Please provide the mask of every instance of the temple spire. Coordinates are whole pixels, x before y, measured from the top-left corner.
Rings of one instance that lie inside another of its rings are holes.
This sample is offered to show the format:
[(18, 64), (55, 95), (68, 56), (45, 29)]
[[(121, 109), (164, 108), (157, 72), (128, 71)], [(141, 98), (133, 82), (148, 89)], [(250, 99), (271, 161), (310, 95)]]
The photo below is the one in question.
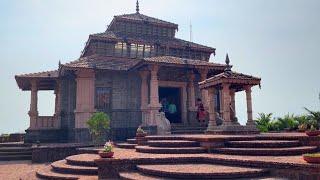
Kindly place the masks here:
[(137, 0), (136, 3), (136, 13), (139, 14), (139, 1)]
[(226, 60), (225, 61), (228, 66), (229, 66), (230, 60), (229, 59), (228, 52), (226, 55)]
[(227, 52), (226, 56), (226, 60), (225, 61), (227, 66), (226, 67), (224, 71), (225, 71), (225, 73), (231, 74), (232, 73), (231, 68), (232, 67), (228, 64), (230, 64), (230, 60)]

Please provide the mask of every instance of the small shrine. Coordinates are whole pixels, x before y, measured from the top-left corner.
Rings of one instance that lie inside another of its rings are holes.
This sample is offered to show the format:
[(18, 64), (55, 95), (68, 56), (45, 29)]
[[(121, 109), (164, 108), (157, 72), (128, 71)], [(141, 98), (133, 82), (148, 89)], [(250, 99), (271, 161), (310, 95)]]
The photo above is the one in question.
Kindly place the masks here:
[[(209, 121), (207, 131), (207, 133), (220, 134), (246, 134), (259, 133), (254, 122), (252, 112), (252, 101), (251, 90), (253, 86), (260, 85), (260, 78), (232, 71), (229, 58), (227, 53), (226, 58), (226, 62), (227, 66), (223, 72), (198, 83), (201, 90), (208, 90), (208, 98), (207, 98), (209, 106), (208, 113), (209, 111)], [(244, 90), (246, 94), (247, 110), (247, 121), (246, 125), (240, 125), (236, 116), (235, 99), (235, 93), (240, 92)], [(215, 95), (217, 91), (221, 91), (221, 107), (219, 113), (215, 108)]]

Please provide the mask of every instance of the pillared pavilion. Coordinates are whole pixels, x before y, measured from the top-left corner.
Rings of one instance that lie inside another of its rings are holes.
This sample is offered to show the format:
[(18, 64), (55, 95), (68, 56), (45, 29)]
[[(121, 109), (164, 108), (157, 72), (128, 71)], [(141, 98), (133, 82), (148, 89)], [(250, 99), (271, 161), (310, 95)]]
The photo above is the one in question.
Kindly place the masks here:
[[(255, 128), (252, 120), (251, 87), (260, 84), (260, 78), (238, 73), (232, 71), (227, 57), (227, 64), (221, 64), (209, 61), (210, 57), (215, 55), (215, 48), (180, 39), (174, 36), (178, 29), (177, 24), (140, 14), (138, 2), (135, 13), (115, 16), (104, 32), (90, 35), (79, 58), (66, 64), (59, 63), (57, 70), (17, 75), (15, 79), (20, 89), (24, 91), (31, 91), (30, 108), (28, 114), (30, 118), (30, 125), (26, 132), (25, 142), (39, 141), (44, 142), (81, 142), (90, 141), (90, 136), (86, 122), (94, 112), (104, 112), (111, 117), (111, 131), (109, 136), (115, 140), (123, 140), (134, 135), (138, 126), (142, 125), (149, 129), (150, 133), (159, 134), (170, 133), (170, 129), (177, 127), (191, 127), (200, 126), (196, 116), (197, 112), (196, 99), (201, 98), (208, 115), (208, 132), (229, 132), (240, 127), (242, 132), (253, 132)], [(53, 90), (55, 94), (55, 113), (51, 116), (39, 116), (38, 109), (38, 91), (46, 91)], [(234, 93), (246, 90), (248, 114), (248, 126), (240, 126), (236, 120)], [(175, 107), (173, 113), (168, 113), (163, 107), (165, 103)], [(222, 124), (216, 123), (218, 119), (222, 119)]]

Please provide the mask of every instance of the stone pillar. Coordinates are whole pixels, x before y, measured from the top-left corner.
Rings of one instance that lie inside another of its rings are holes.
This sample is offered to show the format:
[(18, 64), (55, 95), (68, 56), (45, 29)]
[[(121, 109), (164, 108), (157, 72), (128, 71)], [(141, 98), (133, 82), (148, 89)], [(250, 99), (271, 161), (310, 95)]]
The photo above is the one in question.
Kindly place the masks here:
[(248, 119), (246, 125), (254, 125), (253, 117), (252, 112), (252, 103), (251, 90), (251, 86), (246, 86), (248, 87), (245, 87), (246, 96), (247, 106), (247, 115)]
[(236, 116), (235, 101), (235, 90), (230, 90), (231, 104), (231, 109), (232, 113), (231, 114), (231, 120), (233, 120)]
[(31, 85), (31, 94), (30, 109), (28, 113), (30, 118), (30, 125), (29, 129), (37, 129), (37, 125), (38, 111), (38, 93), (37, 81), (33, 79), (33, 80), (30, 81)]
[(223, 87), (222, 91), (223, 103), (223, 125), (229, 125), (231, 124), (230, 113), (230, 105), (231, 101), (230, 94), (230, 85), (228, 84), (223, 84), (222, 87)]
[(94, 106), (95, 85), (95, 74), (93, 70), (81, 69), (83, 70), (79, 70), (76, 74), (77, 75), (76, 80), (77, 85), (76, 96), (76, 100), (75, 121), (75, 127), (76, 129), (87, 128), (87, 124), (86, 123), (87, 121), (95, 111)]
[[(206, 89), (202, 89), (201, 92), (201, 96), (202, 102), (204, 106), (205, 109), (208, 110), (208, 91)], [(200, 72), (200, 81), (203, 81), (207, 79), (208, 69), (203, 69), (199, 70)]]
[(157, 118), (160, 118), (159, 113), (160, 107), (161, 109), (161, 105), (159, 102), (159, 95), (158, 88), (159, 90), (158, 73), (157, 75), (159, 67), (157, 65), (153, 65), (151, 66), (150, 67), (150, 103), (148, 107), (149, 107), (150, 111), (150, 121), (148, 125), (155, 126), (156, 126), (156, 122)]
[(209, 110), (208, 108), (209, 114), (209, 121), (207, 131), (214, 130), (214, 128), (217, 126), (216, 123), (215, 104), (214, 97), (216, 91), (214, 87), (213, 87), (208, 90), (208, 96), (209, 102), (208, 106)]
[(54, 123), (54, 127), (56, 128), (60, 128), (61, 122), (61, 83), (58, 79), (56, 82), (55, 95), (55, 109), (54, 120), (55, 118)]
[(195, 103), (195, 93), (194, 80), (195, 76), (193, 72), (190, 75), (189, 79), (188, 94), (188, 107), (189, 111), (196, 111), (197, 109)]
[(141, 104), (142, 118), (142, 122), (143, 126), (146, 126), (147, 124), (147, 115), (146, 115), (148, 107), (148, 86), (147, 81), (149, 73), (148, 71), (140, 71), (141, 83)]

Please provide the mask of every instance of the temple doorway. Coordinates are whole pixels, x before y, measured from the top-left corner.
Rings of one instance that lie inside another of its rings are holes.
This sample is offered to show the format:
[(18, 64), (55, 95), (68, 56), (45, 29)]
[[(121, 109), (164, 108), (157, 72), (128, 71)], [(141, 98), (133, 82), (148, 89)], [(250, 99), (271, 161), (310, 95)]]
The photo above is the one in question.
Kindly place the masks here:
[(165, 113), (166, 118), (171, 122), (169, 123), (182, 123), (181, 116), (181, 92), (180, 88), (170, 87), (159, 87), (159, 100), (162, 106), (161, 111)]

